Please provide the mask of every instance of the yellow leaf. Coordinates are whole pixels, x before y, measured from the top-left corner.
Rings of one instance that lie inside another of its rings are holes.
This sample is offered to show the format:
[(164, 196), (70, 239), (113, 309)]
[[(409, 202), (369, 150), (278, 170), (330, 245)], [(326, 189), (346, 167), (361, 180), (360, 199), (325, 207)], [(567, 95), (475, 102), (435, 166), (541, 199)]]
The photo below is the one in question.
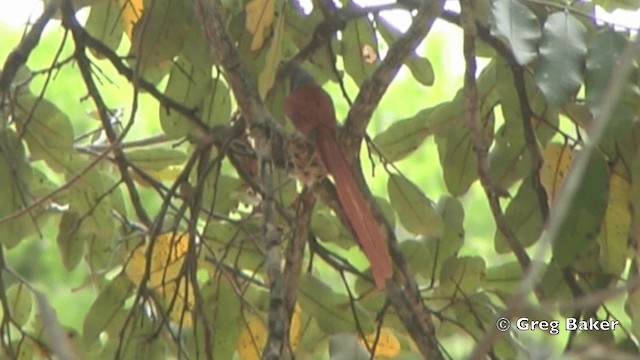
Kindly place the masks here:
[(246, 21), (245, 25), (247, 30), (254, 35), (250, 49), (253, 51), (260, 49), (264, 42), (264, 35), (265, 29), (269, 27), (273, 23), (274, 17), (274, 6), (275, 0), (251, 0), (246, 6)]
[(302, 330), (301, 326), (302, 322), (301, 317), (301, 310), (300, 306), (296, 302), (295, 306), (290, 325), (289, 338), (290, 344), (293, 350), (297, 348), (301, 335), (301, 330)]
[(277, 71), (282, 55), (282, 51), (285, 31), (284, 30), (285, 19), (284, 14), (280, 14), (274, 30), (274, 35), (271, 41), (271, 45), (268, 51), (265, 65), (259, 76), (258, 81), (259, 92), (262, 99), (266, 98), (268, 92), (274, 84)]
[(130, 39), (132, 39), (134, 26), (138, 21), (141, 17), (143, 10), (143, 0), (118, 0), (121, 7), (121, 19), (126, 33)]
[(543, 155), (543, 165), (540, 170), (540, 180), (548, 196), (549, 203), (552, 203), (558, 196), (564, 180), (571, 165), (574, 157), (574, 151), (570, 148), (559, 143), (550, 143), (545, 149)]
[[(151, 257), (149, 285), (150, 288), (156, 288), (177, 278), (179, 274), (183, 264), (189, 241), (188, 234), (184, 233), (180, 235), (171, 232), (158, 235), (154, 241)], [(147, 258), (146, 260), (147, 245), (141, 245), (135, 249), (130, 260), (125, 269), (126, 274), (134, 283), (139, 284), (143, 277), (146, 266)]]
[(194, 294), (192, 286), (183, 277), (179, 282), (173, 281), (162, 285), (161, 288), (156, 291), (161, 297), (166, 308), (170, 310), (168, 316), (171, 321), (184, 327), (191, 327), (193, 324), (192, 311), (195, 305)]
[(365, 339), (371, 348), (374, 344), (376, 345), (375, 352), (375, 356), (389, 357), (393, 357), (399, 354), (401, 349), (400, 342), (396, 337), (391, 329), (387, 327), (381, 328), (377, 343), (376, 342), (376, 332), (366, 336)]
[[(252, 314), (247, 317), (246, 325), (242, 330), (237, 340), (236, 349), (242, 360), (259, 360), (261, 357), (261, 353), (266, 343), (268, 335), (268, 330), (261, 318)], [(290, 344), (293, 350), (295, 350), (299, 342), (301, 334), (301, 307), (296, 303), (292, 317), (289, 334)]]
[(631, 189), (631, 185), (627, 179), (616, 169), (622, 166), (619, 161), (609, 177), (609, 192), (608, 201), (602, 228), (598, 238), (598, 242), (600, 246), (600, 263), (604, 272), (615, 275), (619, 275), (624, 269), (625, 265), (628, 236), (631, 223), (631, 215), (629, 207), (629, 201)]
[(268, 331), (262, 320), (257, 315), (249, 315), (245, 326), (242, 330), (237, 340), (236, 349), (242, 360), (259, 360), (263, 348), (266, 342), (268, 335)]

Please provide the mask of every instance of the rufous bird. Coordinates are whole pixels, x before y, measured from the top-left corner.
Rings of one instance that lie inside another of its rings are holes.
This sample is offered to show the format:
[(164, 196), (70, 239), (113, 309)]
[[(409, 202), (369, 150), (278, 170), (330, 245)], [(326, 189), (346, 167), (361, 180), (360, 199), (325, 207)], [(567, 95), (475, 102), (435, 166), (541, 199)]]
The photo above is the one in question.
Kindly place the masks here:
[(351, 226), (355, 237), (370, 263), (376, 287), (383, 290), (387, 281), (393, 275), (393, 265), (385, 242), (382, 236), (377, 222), (374, 217), (364, 196), (359, 187), (354, 174), (341, 147), (336, 140), (338, 127), (332, 100), (328, 93), (315, 83), (312, 77), (302, 69), (297, 68), (292, 71), (290, 79), (290, 92), (285, 102), (285, 113), (296, 129), (314, 142), (316, 151), (328, 172), (333, 178), (339, 202)]

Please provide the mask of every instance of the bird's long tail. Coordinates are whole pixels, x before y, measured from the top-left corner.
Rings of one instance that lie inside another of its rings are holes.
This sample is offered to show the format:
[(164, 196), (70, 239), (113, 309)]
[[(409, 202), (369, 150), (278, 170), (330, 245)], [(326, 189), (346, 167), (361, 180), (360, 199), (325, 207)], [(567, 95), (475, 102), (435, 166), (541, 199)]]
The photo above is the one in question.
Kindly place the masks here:
[(391, 278), (393, 271), (392, 262), (386, 245), (381, 235), (380, 230), (363, 194), (360, 190), (354, 175), (341, 149), (329, 131), (318, 133), (317, 144), (321, 157), (329, 173), (333, 176), (339, 201), (350, 223), (356, 238), (370, 263), (376, 287), (380, 289), (384, 288), (387, 279)]

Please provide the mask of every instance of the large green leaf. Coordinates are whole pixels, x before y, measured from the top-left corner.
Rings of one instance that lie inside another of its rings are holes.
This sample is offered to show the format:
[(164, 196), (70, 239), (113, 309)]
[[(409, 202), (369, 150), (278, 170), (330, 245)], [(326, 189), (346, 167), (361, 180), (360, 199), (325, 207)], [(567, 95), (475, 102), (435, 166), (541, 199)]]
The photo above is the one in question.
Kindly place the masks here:
[[(301, 275), (298, 291), (298, 300), (301, 307), (304, 312), (310, 314), (317, 322), (320, 328), (327, 334), (335, 334), (345, 332), (353, 332), (361, 330), (366, 334), (373, 332), (374, 328), (374, 324), (370, 315), (356, 302), (350, 302), (349, 298), (345, 295), (334, 292), (330, 286), (311, 274), (306, 273)], [(357, 318), (358, 325), (356, 325), (356, 320), (354, 314)]]
[(69, 194), (69, 210), (78, 214), (80, 221), (77, 231), (73, 236), (83, 239), (86, 243), (86, 250), (90, 255), (87, 259), (90, 266), (94, 271), (104, 270), (111, 266), (111, 257), (113, 253), (114, 240), (116, 239), (116, 224), (112, 213), (113, 207), (113, 197), (107, 196), (114, 181), (108, 173), (94, 169), (88, 171), (77, 181), (73, 185)]
[[(535, 243), (540, 236), (543, 226), (543, 222), (538, 194), (533, 187), (532, 177), (527, 177), (522, 182), (515, 197), (509, 203), (505, 212), (505, 218), (516, 236), (516, 238), (523, 247), (527, 247)], [(494, 238), (494, 244), (495, 248), (498, 253), (506, 253), (512, 251), (501, 231), (496, 230)]]
[[(30, 205), (31, 201), (31, 183), (34, 177), (33, 170), (27, 160), (25, 150), (17, 135), (13, 130), (0, 130), (0, 183), (4, 187), (0, 194), (0, 219), (10, 216)], [(42, 211), (42, 207), (37, 207), (30, 212), (0, 223), (0, 242), (10, 248), (16, 245), (29, 234), (35, 232), (35, 221)]]
[(160, 171), (172, 166), (182, 165), (186, 161), (187, 156), (183, 151), (165, 147), (146, 147), (148, 148), (134, 149), (126, 152), (127, 158), (143, 170), (148, 171)]
[(68, 116), (61, 111), (56, 105), (45, 99), (29, 94), (24, 94), (17, 99), (16, 116), (18, 131), (24, 134), (24, 138), (31, 154), (34, 159), (44, 160), (51, 169), (58, 172), (69, 171), (73, 158), (74, 131)]
[[(466, 126), (460, 126), (446, 136), (436, 136), (436, 142), (438, 149), (439, 158), (443, 171), (443, 175), (447, 189), (453, 196), (459, 196), (467, 192), (472, 184), (478, 179), (477, 168), (477, 157), (474, 151), (469, 132)], [(484, 127), (484, 141), (487, 146), (491, 146), (494, 134), (494, 115), (492, 111), (485, 115), (481, 120)]]
[(395, 210), (402, 225), (409, 231), (415, 234), (420, 234), (426, 236), (441, 236), (444, 230), (444, 226), (441, 217), (435, 210), (432, 202), (417, 186), (407, 179), (399, 175), (391, 174), (387, 184), (389, 196), (392, 205)]
[(522, 266), (516, 261), (512, 261), (496, 266), (488, 267), (485, 272), (485, 276), (484, 287), (489, 290), (500, 291), (508, 294), (513, 292), (518, 286), (520, 282), (522, 274)]
[(360, 343), (358, 338), (355, 334), (345, 333), (332, 335), (329, 341), (329, 355), (332, 360), (364, 360), (371, 359), (371, 356), (361, 343)]
[(344, 62), (344, 67), (347, 73), (351, 76), (358, 86), (362, 85), (365, 79), (369, 77), (375, 69), (378, 61), (378, 45), (373, 26), (367, 17), (359, 17), (348, 22), (342, 34), (342, 51)]
[(203, 237), (219, 261), (233, 265), (234, 267), (256, 271), (261, 270), (264, 260), (264, 255), (263, 245), (258, 236), (260, 230), (259, 223), (246, 221), (240, 226), (224, 222), (216, 223), (210, 222), (206, 228)]
[(587, 52), (587, 31), (583, 24), (568, 12), (563, 11), (550, 14), (544, 24), (539, 50), (540, 58), (535, 70), (535, 80), (549, 103), (558, 106), (564, 105), (575, 96), (583, 80), (583, 69), (585, 56)]
[[(524, 72), (526, 98), (521, 99), (514, 85), (514, 79), (510, 67), (505, 60), (498, 58), (496, 62), (496, 70), (497, 91), (500, 97), (500, 104), (505, 122), (495, 133), (495, 144), (492, 148), (489, 155), (490, 167), (492, 178), (500, 187), (507, 189), (531, 172), (530, 152), (525, 140), (524, 129), (524, 121), (529, 122), (533, 127), (537, 142), (542, 145), (546, 145), (555, 134), (559, 119), (557, 111), (553, 110), (547, 103), (529, 73)], [(533, 115), (528, 119), (523, 117), (521, 106), (523, 101), (528, 103)]]
[[(421, 110), (413, 117), (396, 121), (387, 129), (376, 136), (374, 141), (385, 157), (391, 161), (398, 161), (409, 155), (421, 145), (429, 135), (435, 135), (446, 136), (457, 128), (463, 123), (466, 112), (466, 101), (460, 89), (452, 101), (441, 103), (431, 108)], [(493, 60), (482, 72), (478, 78), (478, 91), (481, 103), (481, 115), (486, 116), (498, 102), (499, 98), (496, 91), (496, 64)]]
[(141, 18), (134, 26), (130, 53), (141, 66), (142, 73), (147, 77), (147, 70), (165, 70), (170, 66), (172, 59), (182, 50), (184, 40), (189, 32), (191, 18), (188, 13), (192, 12), (190, 3), (181, 1), (163, 0), (154, 0), (153, 3), (145, 1), (144, 11)]
[(6, 299), (11, 319), (19, 326), (24, 326), (30, 319), (33, 306), (33, 298), (31, 290), (22, 282), (12, 284), (6, 291)]
[[(410, 70), (415, 80), (416, 80), (423, 85), (428, 86), (433, 85), (435, 79), (435, 75), (433, 67), (427, 58), (419, 56), (412, 52), (404, 61), (404, 63)], [(394, 27), (394, 25), (388, 22), (382, 17), (376, 17), (377, 29), (389, 47), (401, 36), (401, 32)]]
[(491, 2), (491, 34), (503, 38), (511, 48), (515, 57), (519, 64), (524, 65), (529, 63), (537, 57), (537, 43), (541, 35), (540, 24), (535, 14), (525, 5), (521, 1), (513, 0), (495, 0)]
[(640, 9), (640, 0), (593, 0), (596, 4), (604, 8), (606, 11), (611, 12), (615, 10), (619, 10), (621, 9), (634, 11)]
[(570, 265), (594, 244), (600, 229), (607, 206), (609, 172), (606, 161), (601, 153), (594, 151), (591, 156), (588, 166), (560, 229), (558, 234), (553, 243), (553, 260), (562, 267)]
[(106, 329), (116, 317), (116, 313), (121, 310), (125, 301), (130, 295), (134, 287), (126, 276), (122, 275), (114, 279), (103, 288), (89, 310), (85, 318), (83, 326), (83, 336), (84, 344), (88, 347), (94, 342), (98, 340), (100, 333)]
[(207, 303), (214, 309), (210, 323), (213, 327), (213, 334), (214, 338), (213, 347), (213, 358), (218, 359), (228, 359), (232, 358), (235, 351), (236, 341), (240, 330), (237, 326), (237, 321), (239, 317), (241, 308), (241, 304), (233, 287), (225, 277), (221, 275), (216, 284), (210, 284), (216, 287), (216, 298)]
[[(609, 29), (604, 29), (595, 34), (590, 43), (586, 59), (586, 74), (585, 81), (586, 103), (595, 118), (600, 116), (602, 106), (607, 93), (610, 89), (611, 78), (619, 63), (622, 54), (629, 41), (621, 34)], [(636, 118), (637, 98), (632, 98), (628, 92), (624, 91), (615, 108), (603, 136), (603, 142), (612, 143), (628, 133)], [(625, 84), (625, 90), (632, 84)]]
[(237, 207), (240, 199), (244, 192), (244, 183), (237, 178), (222, 174), (217, 174), (212, 171), (207, 175), (202, 195), (203, 206), (208, 209), (213, 210), (222, 214), (226, 214)]
[(428, 279), (438, 279), (443, 265), (450, 257), (455, 257), (462, 246), (464, 242), (465, 233), (464, 226), (464, 209), (461, 203), (458, 199), (451, 197), (443, 197), (438, 202), (436, 206), (436, 210), (442, 218), (444, 225), (444, 230), (441, 236), (436, 236), (425, 237), (420, 241), (406, 240), (401, 243), (401, 248), (413, 270)]
[(56, 240), (58, 245), (63, 266), (69, 271), (73, 270), (80, 262), (84, 253), (86, 237), (86, 234), (82, 232), (82, 223), (80, 216), (75, 212), (70, 212), (68, 211), (63, 214), (59, 224), (58, 235)]
[(231, 99), (228, 87), (225, 84), (221, 79), (217, 79), (217, 80), (210, 82), (209, 86), (206, 91), (207, 96), (204, 97), (203, 104), (202, 117), (205, 123), (212, 125), (216, 125), (229, 123), (231, 112)]
[(468, 256), (459, 258), (452, 257), (446, 260), (443, 265), (440, 275), (440, 286), (437, 291), (442, 295), (451, 296), (457, 294), (460, 296), (467, 296), (472, 293), (481, 286), (484, 280), (485, 267), (486, 267), (484, 259), (478, 256)]
[[(165, 95), (179, 102), (189, 108), (202, 110), (202, 101), (209, 88), (211, 81), (211, 72), (210, 68), (197, 68), (184, 59), (180, 58), (170, 72), (169, 80), (165, 91)], [(164, 132), (171, 138), (177, 138), (185, 136), (192, 130), (190, 125), (183, 115), (160, 106), (159, 113), (160, 123)]]
[[(121, 40), (124, 30), (121, 19), (122, 13), (120, 3), (115, 1), (101, 1), (92, 5), (90, 13), (85, 26), (85, 30), (91, 35), (113, 51), (116, 51)], [(101, 58), (100, 53), (91, 49), (94, 56)]]

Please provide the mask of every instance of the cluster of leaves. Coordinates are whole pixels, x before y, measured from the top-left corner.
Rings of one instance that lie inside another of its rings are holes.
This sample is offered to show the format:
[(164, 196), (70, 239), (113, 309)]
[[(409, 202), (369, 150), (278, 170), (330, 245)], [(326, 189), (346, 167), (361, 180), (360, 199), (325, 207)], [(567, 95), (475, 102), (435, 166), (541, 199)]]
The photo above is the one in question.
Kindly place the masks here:
[[(4, 248), (11, 249), (49, 222), (56, 223), (59, 254), (67, 271), (86, 263), (98, 295), (86, 316), (80, 336), (68, 337), (68, 348), (87, 358), (199, 358), (258, 359), (268, 338), (269, 284), (266, 274), (260, 189), (251, 181), (259, 169), (244, 133), (212, 149), (201, 144), (231, 128), (233, 100), (228, 85), (196, 19), (191, 2), (184, 0), (89, 0), (89, 16), (84, 26), (72, 21), (72, 11), (58, 10), (65, 28), (74, 35), (74, 59), (101, 121), (93, 135), (78, 137), (73, 130), (78, 127), (41, 89), (30, 86), (31, 80), (72, 63), (55, 57), (47, 72), (20, 67), (8, 89), (1, 89), (0, 182), (5, 185), (0, 203), (0, 239)], [(613, 104), (613, 111), (560, 228), (536, 292), (539, 318), (559, 317), (557, 303), (614, 286), (625, 287), (638, 272), (636, 244), (640, 216), (634, 211), (639, 200), (640, 72), (628, 33), (594, 23), (593, 6), (638, 9), (638, 1), (555, 2), (474, 1), (478, 55), (489, 60), (477, 79), (482, 138), (490, 148), (486, 159), (477, 158), (466, 122), (469, 99), (462, 89), (450, 100), (397, 121), (373, 139), (376, 160), (386, 165), (410, 158), (434, 137), (448, 195), (432, 202), (419, 185), (396, 173), (387, 174), (387, 194), (375, 194), (388, 222), (411, 236), (397, 245), (421, 291), (424, 306), (436, 321), (436, 334), (440, 343), (462, 335), (477, 341), (494, 323), (527, 266), (515, 260), (489, 268), (485, 257), (459, 255), (465, 244), (465, 208), (460, 200), (479, 179), (478, 163), (488, 160), (490, 177), (501, 194), (514, 194), (503, 202), (505, 219), (516, 239), (496, 229), (494, 240), (496, 254), (510, 254), (537, 244), (571, 167), (583, 147), (587, 131)], [(273, 118), (285, 125), (283, 111), (286, 88), (279, 74), (280, 65), (310, 47), (317, 47), (306, 58), (306, 68), (317, 80), (363, 85), (379, 66), (381, 49), (391, 47), (403, 34), (374, 10), (365, 10), (345, 0), (340, 11), (318, 4), (307, 14), (297, 3), (281, 0), (220, 1), (229, 34)], [(300, 275), (288, 336), (291, 350), (301, 359), (328, 353), (334, 358), (416, 357), (415, 339), (380, 290), (375, 290), (349, 231), (325, 204), (316, 204), (310, 222), (311, 243), (303, 258), (310, 271)], [(49, 357), (54, 350), (50, 319), (34, 309), (32, 289), (20, 280), (4, 289), (0, 301), (5, 312), (1, 328), (3, 351), (14, 358)], [(134, 88), (129, 122), (105, 105), (91, 77), (100, 78), (99, 67), (114, 67)], [(576, 333), (571, 344), (587, 344), (596, 335), (598, 342), (636, 350), (640, 331), (640, 290), (629, 285), (626, 302), (629, 327), (620, 333)], [(306, 200), (284, 168), (274, 175), (283, 250), (297, 233), (290, 216)], [(153, 96), (162, 136), (146, 141), (132, 140), (131, 127), (145, 127), (156, 120), (135, 114), (140, 90)], [(415, 53), (403, 60), (417, 84), (433, 85), (435, 73), (428, 59)], [(512, 358), (522, 351), (516, 335), (498, 338), (491, 350), (499, 358)], [(622, 79), (621, 96), (608, 100), (616, 70), (625, 61), (631, 62), (631, 72)], [(583, 313), (573, 308), (564, 314), (605, 318), (615, 316), (600, 302)], [(460, 24), (459, 14), (444, 11), (442, 19)], [(321, 34), (338, 21), (338, 25), (323, 44)], [(90, 59), (94, 70), (82, 73), (82, 60)], [(334, 10), (346, 16), (337, 20), (327, 17)], [(241, 161), (226, 161), (230, 153), (240, 154)]]

